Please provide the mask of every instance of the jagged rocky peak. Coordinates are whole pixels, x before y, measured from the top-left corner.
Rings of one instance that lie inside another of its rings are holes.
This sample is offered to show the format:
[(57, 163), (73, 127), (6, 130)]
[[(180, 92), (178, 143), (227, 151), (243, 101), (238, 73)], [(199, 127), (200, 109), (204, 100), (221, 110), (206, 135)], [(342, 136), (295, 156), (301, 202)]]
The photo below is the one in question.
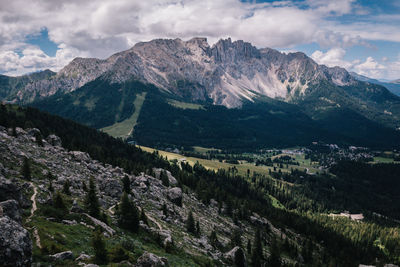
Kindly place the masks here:
[(253, 101), (259, 95), (290, 101), (297, 97), (307, 95), (309, 86), (325, 81), (341, 86), (353, 83), (354, 79), (342, 68), (329, 68), (325, 66), (320, 66), (304, 54), (299, 52), (286, 54), (273, 49), (267, 48), (258, 49), (250, 43), (241, 40), (233, 41), (229, 38), (220, 40), (210, 47), (206, 38), (196, 37), (186, 41), (179, 39), (157, 39), (147, 42), (138, 43), (128, 50), (117, 53), (104, 60), (92, 58), (77, 58), (65, 67), (50, 81), (42, 81), (27, 85), (31, 92), (39, 91), (41, 96), (51, 95), (59, 91), (64, 92), (70, 92), (100, 77), (114, 83), (123, 82), (127, 80), (134, 79), (153, 84), (161, 89), (193, 101), (212, 100), (214, 104), (223, 105), (230, 107), (239, 107), (246, 100)]
[(241, 40), (236, 41), (232, 42), (231, 38), (226, 39), (222, 39), (217, 42), (212, 48), (212, 55), (216, 62), (223, 62), (221, 63), (234, 62), (240, 60), (255, 58), (260, 58), (260, 51), (249, 43)]

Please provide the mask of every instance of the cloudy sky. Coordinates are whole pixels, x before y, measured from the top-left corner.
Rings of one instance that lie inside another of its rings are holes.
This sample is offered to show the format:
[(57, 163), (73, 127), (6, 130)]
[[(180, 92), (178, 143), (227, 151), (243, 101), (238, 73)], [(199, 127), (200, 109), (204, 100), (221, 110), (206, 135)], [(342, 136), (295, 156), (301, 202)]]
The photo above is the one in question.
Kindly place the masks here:
[(18, 75), (48, 68), (57, 71), (77, 56), (105, 58), (116, 52), (129, 48), (137, 42), (150, 40), (156, 38), (179, 38), (186, 40), (196, 36), (207, 37), (211, 44), (221, 38), (230, 37), (251, 42), (258, 47), (271, 47), (285, 52), (302, 51), (321, 64), (344, 67), (351, 71), (374, 78), (391, 80), (400, 78), (400, 0), (308, 0), (286, 1), (192, 0), (67, 0), (0, 0), (0, 73), (10, 75)]

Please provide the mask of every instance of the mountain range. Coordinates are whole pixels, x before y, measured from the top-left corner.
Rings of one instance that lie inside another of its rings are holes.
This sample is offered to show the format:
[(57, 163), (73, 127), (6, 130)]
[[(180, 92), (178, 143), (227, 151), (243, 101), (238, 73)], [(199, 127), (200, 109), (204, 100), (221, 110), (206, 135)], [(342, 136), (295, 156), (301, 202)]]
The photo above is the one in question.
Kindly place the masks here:
[(370, 78), (362, 75), (360, 75), (354, 72), (350, 72), (351, 75), (357, 80), (375, 84), (377, 84), (381, 85), (385, 87), (394, 94), (400, 96), (400, 79), (395, 80), (391, 81), (383, 81), (375, 79)]
[(331, 68), (318, 64), (301, 52), (285, 54), (270, 48), (257, 48), (244, 41), (221, 40), (210, 47), (205, 38), (194, 38), (188, 41), (177, 39), (158, 39), (147, 42), (138, 43), (130, 49), (113, 55), (106, 59), (77, 58), (57, 73), (49, 71), (15, 78), (2, 76), (0, 90), (3, 99), (31, 105), (105, 131), (115, 136), (126, 138), (130, 137), (147, 145), (193, 145), (199, 142), (203, 145), (228, 147), (238, 145), (247, 147), (280, 146), (306, 144), (314, 140), (350, 144), (379, 146), (400, 143), (399, 133), (394, 130), (400, 126), (400, 98), (378, 84), (362, 81), (342, 68), (337, 67)]

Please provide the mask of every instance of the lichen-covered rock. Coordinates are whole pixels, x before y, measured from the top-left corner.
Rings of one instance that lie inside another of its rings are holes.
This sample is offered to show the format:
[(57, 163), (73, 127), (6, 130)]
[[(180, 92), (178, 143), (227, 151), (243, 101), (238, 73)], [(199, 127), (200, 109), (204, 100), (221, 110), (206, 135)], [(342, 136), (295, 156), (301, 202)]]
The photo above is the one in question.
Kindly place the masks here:
[(0, 264), (4, 266), (30, 266), (32, 261), (32, 243), (28, 231), (15, 221), (7, 216), (2, 216), (4, 217), (0, 217)]
[(13, 220), (19, 223), (21, 223), (22, 219), (20, 212), (19, 205), (17, 201), (13, 199), (11, 199), (1, 202), (0, 203), (1, 208), (2, 206), (3, 214), (9, 217)]
[(182, 204), (182, 189), (178, 187), (174, 187), (167, 190), (167, 196), (170, 201), (179, 206), (183, 205)]
[(170, 266), (168, 265), (168, 261), (166, 258), (160, 257), (152, 253), (150, 253), (146, 251), (138, 258), (136, 266), (139, 267), (155, 267)]

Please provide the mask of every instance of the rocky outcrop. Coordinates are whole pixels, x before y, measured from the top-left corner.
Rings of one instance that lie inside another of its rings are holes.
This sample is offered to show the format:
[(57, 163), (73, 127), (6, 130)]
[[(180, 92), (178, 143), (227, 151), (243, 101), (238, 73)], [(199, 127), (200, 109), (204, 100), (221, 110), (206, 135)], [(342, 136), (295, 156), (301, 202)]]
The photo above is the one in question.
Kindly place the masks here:
[(2, 266), (30, 266), (32, 259), (32, 243), (28, 231), (15, 221), (7, 216), (2, 216), (4, 217), (0, 217), (0, 262)]
[(174, 187), (167, 190), (167, 196), (170, 201), (179, 206), (183, 205), (182, 204), (182, 198), (183, 194), (182, 193), (182, 189), (178, 187)]
[(13, 199), (11, 199), (6, 201), (0, 202), (0, 206), (2, 207), (3, 215), (10, 217), (13, 220), (19, 223), (21, 223), (22, 219), (19, 205), (17, 201)]
[(14, 183), (9, 179), (7, 179), (1, 175), (0, 176), (0, 201), (6, 201), (4, 200), (14, 199), (21, 203), (21, 202), (25, 202), (21, 193), (20, 190), (15, 183)]
[(62, 142), (60, 138), (57, 136), (53, 134), (49, 135), (46, 139), (46, 140), (50, 145), (55, 146), (60, 146), (60, 147), (62, 146)]
[(146, 252), (145, 252), (138, 258), (136, 266), (139, 267), (155, 267), (170, 266), (168, 265), (168, 261), (166, 258), (160, 257), (152, 253)]

